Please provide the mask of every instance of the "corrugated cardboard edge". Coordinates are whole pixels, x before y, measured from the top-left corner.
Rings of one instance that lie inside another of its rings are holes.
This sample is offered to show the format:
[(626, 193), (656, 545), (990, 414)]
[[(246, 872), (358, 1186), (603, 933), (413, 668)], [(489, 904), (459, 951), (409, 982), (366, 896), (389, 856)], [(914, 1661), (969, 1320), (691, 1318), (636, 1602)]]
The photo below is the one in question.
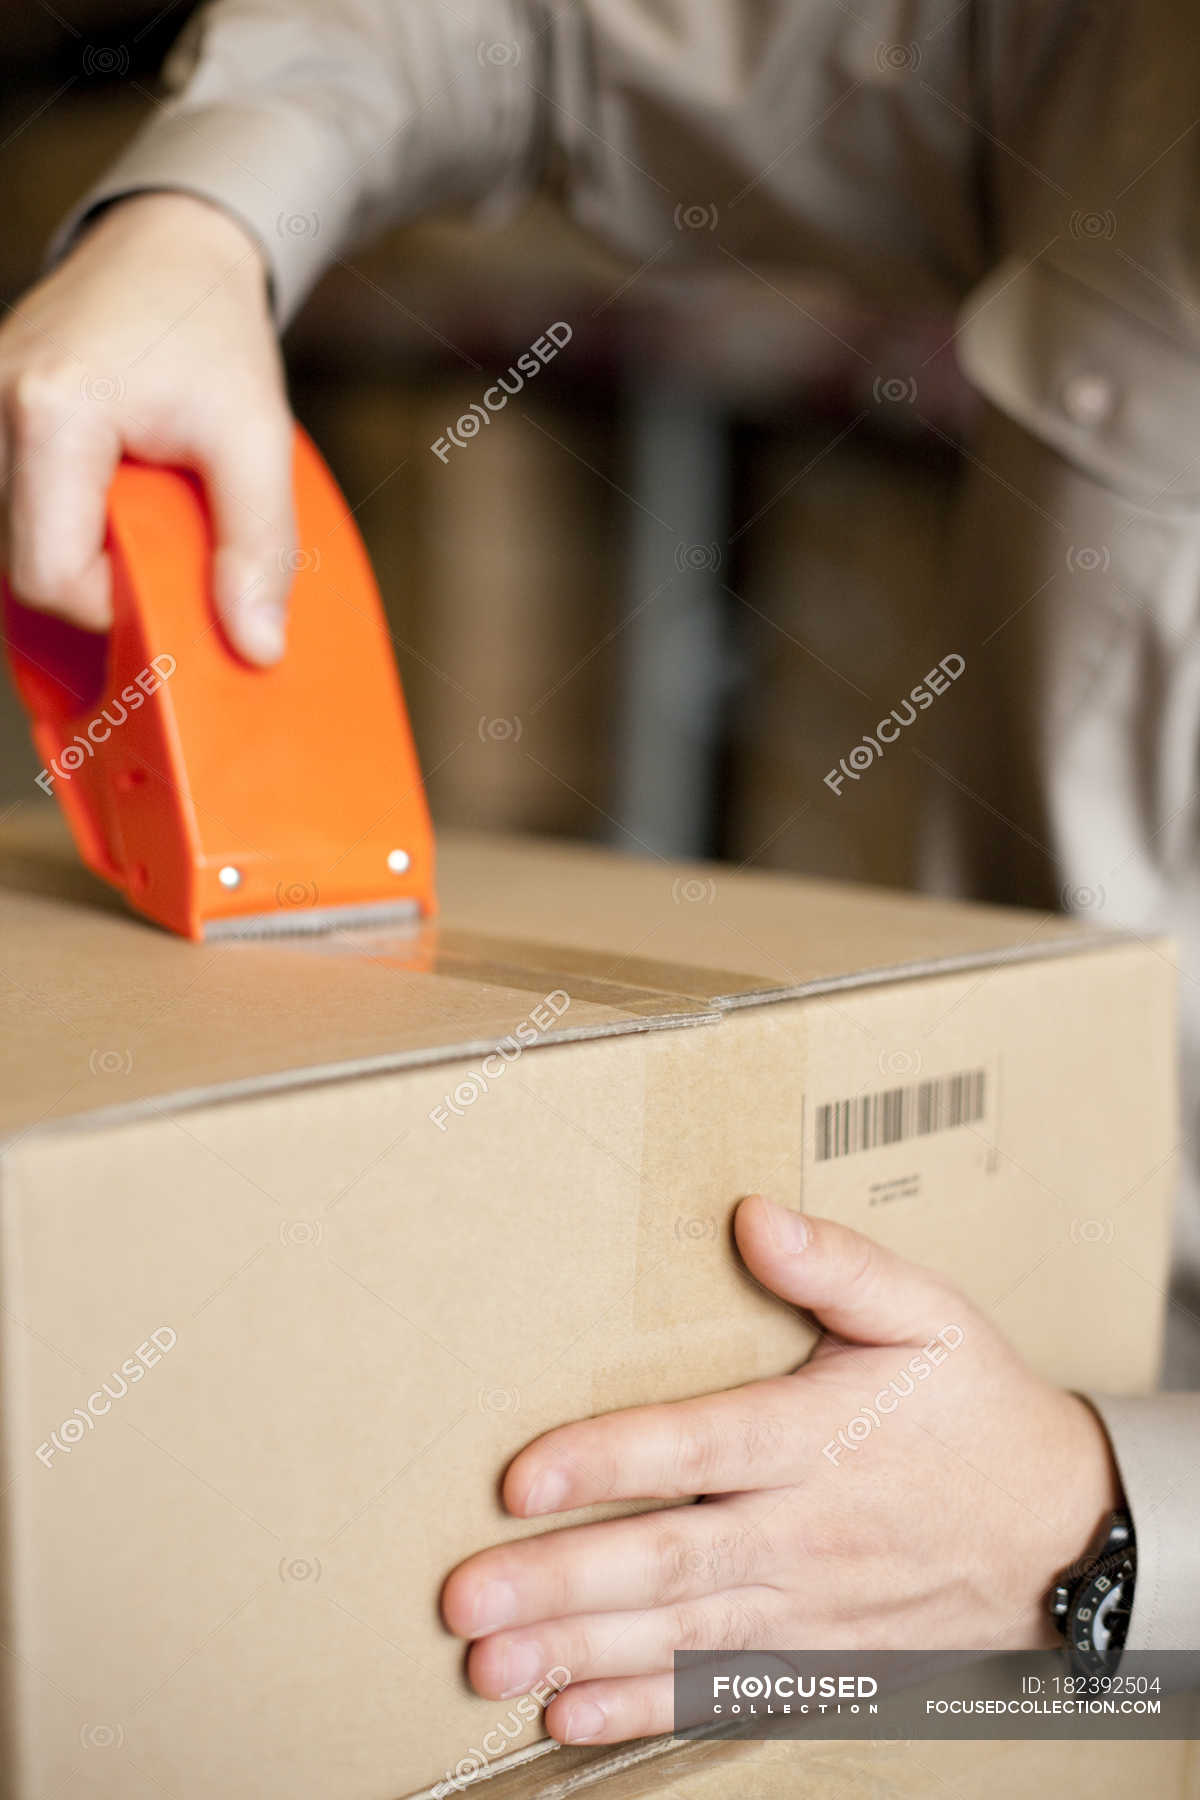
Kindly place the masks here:
[(887, 983), (1017, 965), (1139, 945), (1144, 948), (1165, 949), (1170, 941), (1163, 937), (1149, 939), (1127, 930), (1089, 931), (1057, 938), (1041, 945), (1030, 942), (989, 951), (963, 953), (952, 956), (911, 960), (902, 964), (881, 966), (834, 977), (820, 978), (793, 986), (763, 987), (752, 991), (718, 995), (712, 997), (723, 1012), (743, 1007), (850, 990)]
[[(1168, 939), (1149, 940), (1131, 931), (1089, 928), (1042, 943), (1026, 942), (951, 956), (911, 960), (798, 983), (754, 986), (755, 977), (733, 977), (742, 984), (737, 991), (713, 995), (712, 984), (730, 979), (730, 972), (683, 965), (651, 965), (659, 978), (669, 968), (675, 985), (672, 992), (625, 976), (611, 982), (615, 994), (639, 993), (658, 1003), (614, 1021), (550, 1029), (526, 1049), (534, 1053), (562, 1044), (719, 1024), (728, 1011), (915, 979), (987, 970), (1138, 945), (1162, 951)], [(265, 1074), (214, 1082), (44, 1120), (0, 1139), (0, 1159), (18, 1143), (82, 1130), (115, 1128), (169, 1111), (173, 1113), (224, 1101), (252, 1099), (266, 1094), (489, 1056), (509, 1039), (505, 1037), (458, 1041), (435, 1048), (392, 1052), (322, 1064), (302, 1064)], [(598, 956), (529, 940), (527, 971), (564, 986), (579, 975), (595, 990), (602, 986)], [(615, 953), (606, 960), (614, 971), (636, 969), (636, 959)]]
[[(264, 1075), (168, 1091), (131, 1102), (99, 1107), (29, 1126), (0, 1141), (0, 1159), (17, 1144), (84, 1130), (116, 1128), (167, 1112), (177, 1112), (227, 1100), (247, 1100), (292, 1089), (319, 1086), (414, 1068), (425, 1068), (488, 1056), (509, 1040), (505, 1037), (464, 1041), (435, 1051), (423, 1050), (388, 1053), (324, 1064), (305, 1064)], [(715, 1008), (710, 1011), (695, 1010), (646, 1018), (628, 1018), (608, 1024), (548, 1031), (525, 1053), (542, 1047), (720, 1023), (723, 1013)]]
[(474, 1775), (452, 1786), (445, 1780), (396, 1800), (445, 1800), (457, 1793), (474, 1794), (486, 1787), (491, 1800), (568, 1800), (603, 1782), (605, 1800), (642, 1800), (687, 1774), (701, 1757), (708, 1764), (754, 1754), (755, 1741), (733, 1735), (701, 1738), (667, 1735), (594, 1749), (573, 1748), (545, 1738), (479, 1769)]

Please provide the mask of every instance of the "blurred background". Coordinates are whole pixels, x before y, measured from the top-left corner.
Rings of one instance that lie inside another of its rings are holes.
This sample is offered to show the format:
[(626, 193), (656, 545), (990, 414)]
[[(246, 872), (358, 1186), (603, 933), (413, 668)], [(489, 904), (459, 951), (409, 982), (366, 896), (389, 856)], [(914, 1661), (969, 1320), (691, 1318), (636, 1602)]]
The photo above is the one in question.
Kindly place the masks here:
[[(805, 282), (763, 260), (680, 277), (621, 265), (570, 225), (545, 198), (494, 232), (442, 218), (366, 246), (328, 273), (285, 339), (294, 409), (326, 453), (360, 522), (378, 577), (438, 823), (571, 834), (645, 852), (695, 854), (911, 886), (924, 764), (906, 749), (836, 798), (821, 779), (951, 646), (935, 628), (943, 559), (971, 400), (953, 364), (949, 318), (872, 311), (815, 275)], [(10, 306), (37, 276), (53, 226), (154, 105), (159, 66), (193, 6), (117, 0), (34, 0), (7, 12), (0, 56), (0, 163), (9, 225), (0, 238), (0, 297)], [(549, 324), (570, 324), (569, 344), (486, 429), (442, 461), (429, 447)], [(0, 715), (2, 796), (44, 805), (21, 718), (7, 690)], [(699, 204), (679, 229), (706, 230)]]

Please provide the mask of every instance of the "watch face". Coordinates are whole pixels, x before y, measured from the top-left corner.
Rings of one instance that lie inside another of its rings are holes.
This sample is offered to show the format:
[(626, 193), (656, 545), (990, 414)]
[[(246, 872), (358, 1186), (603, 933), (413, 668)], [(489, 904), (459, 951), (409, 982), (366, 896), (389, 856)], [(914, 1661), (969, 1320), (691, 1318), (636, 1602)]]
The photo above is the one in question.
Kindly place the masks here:
[(1134, 1558), (1129, 1549), (1117, 1549), (1097, 1559), (1073, 1596), (1066, 1622), (1066, 1635), (1074, 1668), (1080, 1673), (1106, 1673), (1114, 1670), (1126, 1638), (1132, 1609)]

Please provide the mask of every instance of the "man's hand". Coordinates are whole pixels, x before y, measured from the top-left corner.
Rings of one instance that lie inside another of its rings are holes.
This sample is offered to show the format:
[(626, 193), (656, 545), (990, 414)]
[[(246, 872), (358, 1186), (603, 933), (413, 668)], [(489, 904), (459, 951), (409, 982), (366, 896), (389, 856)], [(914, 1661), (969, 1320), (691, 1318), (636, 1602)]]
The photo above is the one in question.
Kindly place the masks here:
[(196, 469), (206, 486), (218, 537), (213, 571), (216, 608), (232, 645), (253, 663), (273, 663), (284, 651), (284, 607), (292, 577), (291, 426), (276, 335), (270, 318), (261, 253), (244, 231), (220, 210), (182, 193), (154, 193), (123, 200), (101, 215), (59, 267), (12, 308), (0, 331), (0, 558), (20, 598), (96, 631), (111, 623), (110, 573), (103, 546), (107, 489), (121, 454)]
[(831, 1221), (803, 1217), (756, 1197), (743, 1201), (736, 1215), (737, 1244), (748, 1267), (770, 1291), (816, 1315), (826, 1331), (809, 1362), (795, 1374), (698, 1399), (610, 1414), (552, 1430), (520, 1452), (507, 1471), (502, 1494), (510, 1512), (527, 1518), (620, 1499), (704, 1499), (704, 1503), (576, 1526), (486, 1550), (457, 1567), (443, 1589), (443, 1613), (450, 1630), (471, 1640), (468, 1674), (479, 1693), (497, 1699), (523, 1693), (556, 1664), (571, 1671), (571, 1682), (546, 1711), (548, 1730), (563, 1742), (612, 1742), (672, 1729), (672, 1654), (680, 1649), (1036, 1648), (1055, 1642), (1042, 1600), (1060, 1570), (1081, 1555), (1103, 1516), (1119, 1502), (1119, 1484), (1103, 1427), (1086, 1403), (1034, 1376), (985, 1317), (946, 1282)]

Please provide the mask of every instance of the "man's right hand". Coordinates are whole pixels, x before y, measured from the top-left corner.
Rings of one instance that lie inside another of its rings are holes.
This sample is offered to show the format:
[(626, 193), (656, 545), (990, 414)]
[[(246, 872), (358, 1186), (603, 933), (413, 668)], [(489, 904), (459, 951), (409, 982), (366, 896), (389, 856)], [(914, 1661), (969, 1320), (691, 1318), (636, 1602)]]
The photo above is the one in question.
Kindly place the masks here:
[(292, 426), (261, 252), (246, 232), (222, 210), (183, 193), (155, 192), (124, 199), (101, 214), (59, 266), (18, 302), (0, 328), (0, 557), (15, 592), (27, 603), (99, 632), (111, 623), (111, 577), (103, 546), (107, 489), (121, 455), (193, 468), (205, 484), (215, 526), (214, 598), (223, 627), (234, 649), (254, 663), (272, 663), (283, 653), (294, 534), (291, 487)]

